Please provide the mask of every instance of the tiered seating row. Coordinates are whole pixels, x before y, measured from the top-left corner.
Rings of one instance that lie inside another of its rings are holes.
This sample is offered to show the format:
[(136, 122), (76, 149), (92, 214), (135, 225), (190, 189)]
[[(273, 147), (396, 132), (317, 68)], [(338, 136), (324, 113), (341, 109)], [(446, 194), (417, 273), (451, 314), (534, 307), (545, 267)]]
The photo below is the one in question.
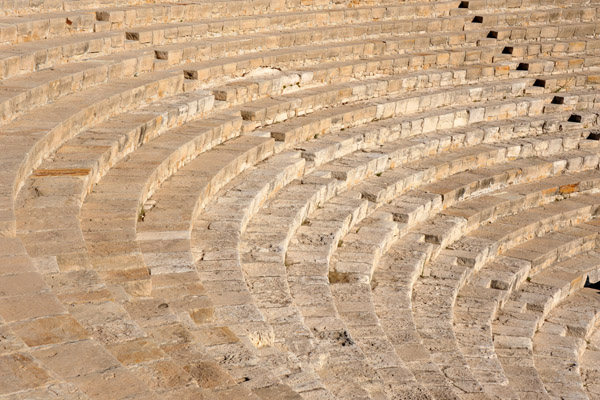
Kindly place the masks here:
[[(554, 397), (563, 396), (586, 398), (588, 397), (580, 375), (581, 356), (586, 348), (586, 342), (594, 331), (600, 316), (599, 300), (596, 289), (575, 287), (571, 290), (577, 290), (574, 294), (569, 295), (565, 300), (554, 308), (546, 318), (542, 327), (534, 336), (532, 344), (535, 366), (549, 394)], [(598, 282), (598, 257), (596, 253), (596, 263), (590, 281)], [(590, 262), (580, 257), (579, 261), (583, 264), (589, 266)], [(542, 278), (535, 277), (536, 282), (549, 282)], [(566, 272), (566, 268), (557, 271), (554, 276)], [(578, 278), (585, 278), (581, 274)], [(551, 279), (555, 277), (547, 277)]]
[(586, 280), (597, 280), (598, 145), (597, 132), (599, 46), (596, 2), (519, 0), (329, 2), (324, 0), (171, 2), (95, 0), (0, 0), (0, 237), (0, 398), (128, 399), (165, 398), (331, 399), (338, 398), (460, 399), (593, 398), (598, 389), (595, 344), (598, 309), (591, 289), (580, 289)]
[[(600, 393), (598, 382), (598, 374), (599, 370), (598, 365), (598, 352), (600, 349), (599, 345), (600, 331), (597, 326), (586, 342), (586, 350), (580, 358), (580, 369), (581, 379), (585, 389), (589, 398), (593, 399), (598, 397)], [(597, 291), (597, 284), (595, 289)]]
[[(258, 263), (268, 270), (275, 271), (275, 269), (279, 270), (276, 265), (282, 261), (276, 261), (278, 256), (275, 254), (271, 254), (274, 250), (267, 250), (267, 248), (264, 244), (261, 248), (265, 249), (261, 251), (259, 247), (255, 244), (252, 244), (251, 248), (258, 248), (258, 251), (253, 250), (247, 261), (252, 263), (251, 265)], [(300, 205), (308, 198), (309, 194), (314, 201), (319, 201), (317, 200), (321, 195), (314, 191), (318, 186), (313, 190), (312, 185), (305, 185), (306, 189), (302, 190), (307, 192), (301, 195), (302, 191), (294, 190), (294, 197), (300, 199)], [(290, 225), (290, 224), (298, 226), (299, 222), (303, 220), (302, 216), (296, 216), (298, 215), (288, 213), (283, 221), (282, 220), (283, 215), (276, 217), (278, 223), (276, 225), (286, 227)], [(276, 239), (272, 232), (267, 238), (271, 241), (276, 240), (279, 244), (276, 249), (285, 248), (285, 241), (290, 239), (284, 239), (284, 234), (289, 238), (290, 232), (287, 227), (286, 229), (279, 232), (280, 239)], [(256, 235), (251, 235), (250, 238), (256, 237), (258, 238), (261, 234), (265, 236), (267, 235), (265, 227), (274, 225), (270, 220), (274, 218), (271, 217), (268, 221), (258, 222), (257, 227), (252, 229), (257, 230)], [(302, 260), (308, 262), (308, 260), (301, 256), (305, 252), (311, 254), (310, 252), (303, 248), (306, 251), (294, 251), (294, 255), (300, 257), (297, 262), (299, 266), (303, 265)], [(352, 173), (339, 174), (338, 179), (347, 180), (346, 182), (353, 182), (354, 178)], [(277, 208), (283, 208), (284, 201), (287, 205), (286, 209), (288, 209), (291, 196), (285, 196), (281, 199), (282, 203), (280, 206), (274, 206)], [(269, 298), (269, 299), (274, 297), (281, 298), (285, 298), (285, 294), (281, 293), (275, 297), (274, 292), (268, 291), (263, 294)], [(309, 212), (312, 207), (304, 206), (301, 207), (302, 213)], [(335, 186), (331, 186), (331, 188), (326, 190), (330, 193), (335, 193)], [(286, 259), (287, 264), (294, 264), (294, 260)], [(374, 163), (371, 171), (375, 172), (378, 170)], [(256, 296), (261, 299), (262, 293), (261, 292), (257, 292)], [(327, 243), (331, 243), (331, 238), (327, 238)], [(285, 328), (285, 332), (289, 332), (290, 328)], [(325, 184), (328, 181), (322, 181), (321, 185)], [(287, 341), (292, 339), (288, 336), (286, 336)], [(272, 265), (269, 269), (266, 265)], [(309, 303), (309, 307), (313, 305), (313, 303)], [(296, 340), (302, 340), (301, 336)], [(350, 166), (348, 165), (342, 168), (347, 168)], [(311, 263), (316, 262), (313, 259)], [(328, 170), (327, 166), (324, 170)], [(342, 205), (346, 203), (338, 203)], [(299, 187), (296, 189), (303, 189)], [(369, 172), (369, 169), (365, 170)], [(316, 183), (320, 181), (315, 181)], [(293, 218), (293, 221), (290, 219)], [(251, 285), (255, 286), (256, 284)]]

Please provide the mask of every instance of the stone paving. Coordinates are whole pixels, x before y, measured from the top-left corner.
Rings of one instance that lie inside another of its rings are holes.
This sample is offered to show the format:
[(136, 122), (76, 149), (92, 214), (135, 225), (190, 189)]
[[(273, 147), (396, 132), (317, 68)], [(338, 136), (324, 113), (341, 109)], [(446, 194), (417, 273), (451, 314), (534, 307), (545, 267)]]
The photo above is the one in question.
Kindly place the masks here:
[(595, 0), (407, 0), (193, 0), (189, 1), (103, 0), (0, 0), (0, 399), (334, 399), (479, 400), (600, 399), (600, 159), (600, 4)]

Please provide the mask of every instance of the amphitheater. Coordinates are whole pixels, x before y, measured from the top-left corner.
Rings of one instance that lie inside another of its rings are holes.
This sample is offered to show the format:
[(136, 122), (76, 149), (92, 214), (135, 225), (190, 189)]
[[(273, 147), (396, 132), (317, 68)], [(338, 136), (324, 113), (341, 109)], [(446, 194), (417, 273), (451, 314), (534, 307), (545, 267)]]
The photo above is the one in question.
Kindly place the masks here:
[(174, 399), (255, 400), (330, 399), (485, 400), (600, 399), (600, 177), (600, 0), (71, 0), (0, 0), (0, 399)]

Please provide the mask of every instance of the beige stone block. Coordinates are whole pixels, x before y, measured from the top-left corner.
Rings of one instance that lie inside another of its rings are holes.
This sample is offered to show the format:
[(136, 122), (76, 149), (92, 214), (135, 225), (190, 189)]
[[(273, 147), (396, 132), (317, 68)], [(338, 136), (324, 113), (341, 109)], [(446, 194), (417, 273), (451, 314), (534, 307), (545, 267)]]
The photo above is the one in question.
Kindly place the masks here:
[(185, 367), (185, 369), (198, 383), (202, 388), (216, 388), (232, 384), (233, 380), (225, 370), (215, 362), (209, 361), (201, 361)]
[(9, 275), (0, 276), (0, 297), (27, 295), (38, 293), (46, 289), (46, 285), (39, 274), (34, 272), (24, 273)]
[(5, 298), (0, 304), (0, 315), (4, 320), (8, 322), (24, 320), (32, 318), (56, 315), (64, 313), (64, 309), (61, 304), (54, 295), (45, 293), (35, 293), (37, 294)]
[(133, 375), (130, 371), (122, 367), (100, 372), (96, 372), (91, 374), (78, 376), (73, 378), (72, 382), (76, 385), (88, 396), (100, 399), (122, 399), (142, 393), (149, 395), (147, 386)]
[(114, 302), (106, 302), (102, 303), (86, 303), (71, 305), (70, 312), (88, 331), (92, 337), (103, 343), (112, 343), (123, 342), (143, 337), (144, 333), (135, 322), (131, 320), (125, 310)]
[(281, 399), (290, 400), (299, 400), (302, 398), (299, 394), (292, 390), (289, 386), (280, 384), (270, 386), (254, 390), (254, 393), (262, 399), (269, 400)]
[(4, 324), (0, 326), (0, 336), (2, 339), (0, 342), (0, 355), (15, 353), (26, 348), (26, 344), (8, 327), (9, 326)]
[(39, 387), (54, 380), (51, 376), (49, 372), (40, 366), (31, 356), (24, 353), (15, 353), (0, 357), (0, 394), (7, 394), (27, 389)]
[(193, 333), (196, 338), (205, 346), (209, 346), (232, 343), (238, 342), (239, 338), (227, 327), (210, 327), (206, 328), (201, 328)]
[(129, 367), (129, 369), (153, 391), (167, 390), (170, 395), (175, 395), (174, 399), (180, 396), (190, 396), (190, 398), (201, 398), (199, 393), (193, 394), (193, 390), (188, 390), (178, 396), (174, 393), (174, 389), (185, 387), (190, 389), (195, 385), (195, 381), (193, 377), (185, 371), (177, 364), (171, 361), (159, 361), (152, 363), (148, 363)]
[(110, 344), (106, 347), (117, 359), (121, 364), (126, 365), (138, 364), (141, 363), (158, 360), (165, 356), (164, 352), (151, 340), (144, 338), (140, 338), (129, 341), (120, 343)]
[(61, 344), (41, 349), (34, 351), (34, 356), (56, 373), (63, 377), (68, 378), (92, 373), (98, 371), (102, 371), (120, 366), (119, 362), (96, 342), (86, 340)]
[(52, 344), (84, 339), (88, 337), (87, 332), (83, 328), (75, 319), (70, 316), (62, 315), (51, 317), (41, 318), (30, 321), (17, 323), (12, 325), (13, 331), (20, 336), (23, 341), (30, 347)]

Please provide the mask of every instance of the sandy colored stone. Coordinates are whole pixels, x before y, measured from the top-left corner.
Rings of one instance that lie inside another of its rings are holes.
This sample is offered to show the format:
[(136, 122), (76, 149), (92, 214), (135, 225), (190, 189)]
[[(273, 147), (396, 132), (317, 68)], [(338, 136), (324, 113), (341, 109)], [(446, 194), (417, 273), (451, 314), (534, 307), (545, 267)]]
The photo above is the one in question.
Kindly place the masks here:
[(46, 286), (40, 275), (36, 273), (25, 273), (21, 274), (0, 276), (0, 296), (4, 297), (24, 295), (37, 293), (46, 289)]
[(39, 387), (53, 380), (49, 373), (40, 365), (34, 361), (32, 357), (24, 353), (14, 353), (0, 357), (0, 394), (6, 394), (22, 390)]
[(59, 315), (57, 316), (40, 318), (30, 321), (16, 323), (12, 325), (13, 331), (30, 347), (81, 340), (89, 336), (87, 332), (72, 316), (66, 315)]
[(161, 358), (165, 355), (160, 348), (156, 346), (154, 342), (144, 338), (140, 338), (125, 342), (116, 344), (109, 344), (107, 348), (119, 361), (122, 365), (129, 365), (156, 360)]
[(109, 369), (105, 371), (97, 372), (85, 375), (81, 375), (73, 378), (72, 382), (80, 388), (84, 393), (90, 397), (101, 399), (123, 399), (134, 395), (143, 393), (148, 396), (148, 386), (139, 380), (128, 370), (122, 367), (118, 367)]
[(97, 342), (86, 340), (82, 341), (60, 344), (37, 350), (32, 354), (47, 366), (54, 372), (66, 378), (89, 374), (95, 372), (114, 368), (119, 366), (119, 362)]
[(173, 362), (169, 361), (160, 361), (153, 363), (147, 363), (130, 367), (130, 370), (147, 384), (147, 386), (153, 390), (166, 390), (170, 393), (181, 387), (190, 387), (194, 385), (194, 381), (193, 377), (186, 373), (183, 369)]
[(54, 295), (47, 293), (37, 293), (34, 295), (28, 295), (5, 298), (0, 303), (0, 315), (8, 322), (16, 321), (45, 316), (63, 314), (64, 310), (62, 304), (58, 301)]
[(300, 395), (292, 391), (288, 386), (280, 385), (275, 385), (268, 387), (255, 390), (254, 389), (254, 393), (262, 399), (298, 399), (302, 398)]
[(215, 388), (224, 385), (232, 384), (232, 380), (224, 369), (214, 362), (208, 361), (202, 361), (186, 366), (185, 369), (198, 383), (202, 388)]

